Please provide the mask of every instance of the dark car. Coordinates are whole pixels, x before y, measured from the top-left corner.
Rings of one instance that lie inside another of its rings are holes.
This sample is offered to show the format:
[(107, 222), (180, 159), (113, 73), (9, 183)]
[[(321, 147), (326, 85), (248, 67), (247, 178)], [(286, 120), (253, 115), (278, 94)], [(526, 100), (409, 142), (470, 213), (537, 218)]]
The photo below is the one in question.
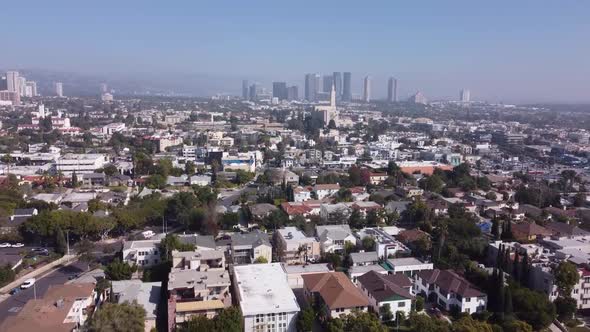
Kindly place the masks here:
[(11, 296), (12, 295), (17, 294), (17, 293), (21, 291), (22, 290), (18, 287), (14, 288), (9, 292)]

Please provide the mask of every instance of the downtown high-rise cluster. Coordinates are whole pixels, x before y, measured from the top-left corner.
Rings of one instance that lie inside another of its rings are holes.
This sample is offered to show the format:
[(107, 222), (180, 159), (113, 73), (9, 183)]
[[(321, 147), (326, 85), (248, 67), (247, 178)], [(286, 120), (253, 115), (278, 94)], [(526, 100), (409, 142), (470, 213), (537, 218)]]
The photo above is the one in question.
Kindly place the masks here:
[[(336, 99), (339, 101), (349, 102), (353, 101), (352, 84), (352, 76), (351, 72), (333, 72), (332, 74), (322, 75), (318, 73), (306, 73), (304, 79), (304, 86), (301, 97), (299, 94), (299, 89), (297, 85), (290, 86), (285, 82), (273, 82), (271, 93), (257, 83), (250, 84), (248, 80), (242, 80), (242, 99), (247, 100), (258, 100), (274, 98), (278, 101), (288, 100), (286, 101), (303, 100), (308, 102), (329, 101), (331, 91), (333, 86), (336, 93)], [(390, 77), (388, 81), (387, 90), (387, 102), (398, 102), (398, 82), (396, 78)], [(370, 102), (372, 99), (372, 77), (366, 76), (363, 82), (362, 102)]]

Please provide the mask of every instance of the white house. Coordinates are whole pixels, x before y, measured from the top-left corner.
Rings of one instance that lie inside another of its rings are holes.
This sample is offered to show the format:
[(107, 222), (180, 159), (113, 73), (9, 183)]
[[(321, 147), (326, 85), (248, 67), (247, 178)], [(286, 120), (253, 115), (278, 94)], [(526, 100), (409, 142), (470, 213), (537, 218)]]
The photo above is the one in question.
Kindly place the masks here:
[(387, 264), (391, 267), (394, 274), (404, 274), (409, 277), (413, 277), (417, 272), (425, 270), (433, 270), (433, 263), (425, 262), (418, 259), (414, 257), (406, 257), (402, 258), (387, 259)]
[(356, 246), (357, 242), (356, 238), (353, 234), (348, 225), (325, 225), (321, 226), (319, 224), (316, 228), (316, 234), (321, 244), (321, 248), (322, 252), (327, 253), (343, 252), (345, 244), (347, 241)]
[(314, 192), (316, 196), (317, 199), (320, 200), (326, 197), (328, 197), (338, 192), (340, 188), (339, 184), (316, 184), (314, 187)]
[(475, 287), (462, 277), (451, 270), (443, 270), (435, 269), (433, 270), (424, 270), (417, 273), (414, 277), (414, 292), (417, 294), (422, 294), (430, 299), (434, 299), (438, 305), (449, 311), (454, 307), (458, 308), (460, 312), (464, 312), (470, 314), (485, 311), (487, 304), (487, 295)]
[(412, 301), (414, 297), (412, 293), (412, 282), (407, 276), (399, 274), (390, 274), (386, 275), (378, 273), (374, 271), (371, 271), (357, 278), (358, 288), (368, 297), (370, 305), (373, 309), (373, 311), (380, 314), (380, 308), (387, 304), (389, 305), (391, 313), (396, 317), (396, 312), (403, 312), (407, 318), (410, 313)]

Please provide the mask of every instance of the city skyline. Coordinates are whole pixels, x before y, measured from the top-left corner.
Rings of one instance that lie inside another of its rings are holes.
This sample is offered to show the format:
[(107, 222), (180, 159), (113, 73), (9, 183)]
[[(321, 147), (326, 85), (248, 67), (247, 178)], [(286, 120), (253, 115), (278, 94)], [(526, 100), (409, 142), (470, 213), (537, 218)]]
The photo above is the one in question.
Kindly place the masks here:
[[(134, 3), (116, 4), (117, 12), (112, 14), (110, 1), (82, 6), (75, 4), (63, 5), (34, 1), (32, 5), (13, 2), (5, 4), (4, 11), (24, 14), (7, 15), (0, 25), (7, 28), (19, 26), (16, 33), (5, 36), (5, 45), (11, 45), (0, 61), (3, 70), (36, 68), (84, 74), (100, 74), (108, 77), (149, 82), (156, 78), (168, 88), (201, 96), (224, 92), (241, 95), (238, 82), (246, 78), (268, 87), (275, 81), (286, 81), (303, 88), (302, 74), (318, 72), (328, 75), (333, 71), (349, 71), (353, 73), (352, 91), (362, 94), (362, 77), (370, 75), (373, 79), (372, 97), (379, 99), (387, 97), (387, 79), (392, 75), (401, 82), (398, 93), (400, 101), (420, 91), (434, 99), (456, 99), (458, 88), (469, 87), (480, 100), (515, 102), (590, 102), (586, 89), (590, 82), (589, 45), (581, 41), (590, 33), (585, 13), (590, 9), (590, 3), (569, 1), (540, 5), (530, 1), (473, 5), (469, 2), (459, 1), (451, 4), (432, 1), (399, 4), (381, 1), (364, 4), (346, 4), (331, 2), (314, 4), (312, 12), (305, 3), (275, 5), (269, 1), (250, 5), (222, 2), (198, 7), (190, 3), (174, 6), (142, 5), (139, 13)], [(206, 77), (197, 83), (191, 82), (187, 76)], [(316, 31), (340, 31), (329, 37)]]

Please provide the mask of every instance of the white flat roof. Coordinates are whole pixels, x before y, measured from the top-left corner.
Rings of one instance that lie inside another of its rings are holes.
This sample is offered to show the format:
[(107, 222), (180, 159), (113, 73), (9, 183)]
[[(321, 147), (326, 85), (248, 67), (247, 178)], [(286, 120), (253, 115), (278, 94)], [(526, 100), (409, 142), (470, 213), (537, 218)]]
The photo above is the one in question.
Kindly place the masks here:
[(287, 281), (287, 277), (280, 263), (271, 263), (269, 264), (259, 264), (243, 265), (234, 267), (235, 279), (239, 293), (240, 305), (243, 315), (248, 316), (266, 313), (295, 312), (299, 312), (300, 310), (294, 294)]

